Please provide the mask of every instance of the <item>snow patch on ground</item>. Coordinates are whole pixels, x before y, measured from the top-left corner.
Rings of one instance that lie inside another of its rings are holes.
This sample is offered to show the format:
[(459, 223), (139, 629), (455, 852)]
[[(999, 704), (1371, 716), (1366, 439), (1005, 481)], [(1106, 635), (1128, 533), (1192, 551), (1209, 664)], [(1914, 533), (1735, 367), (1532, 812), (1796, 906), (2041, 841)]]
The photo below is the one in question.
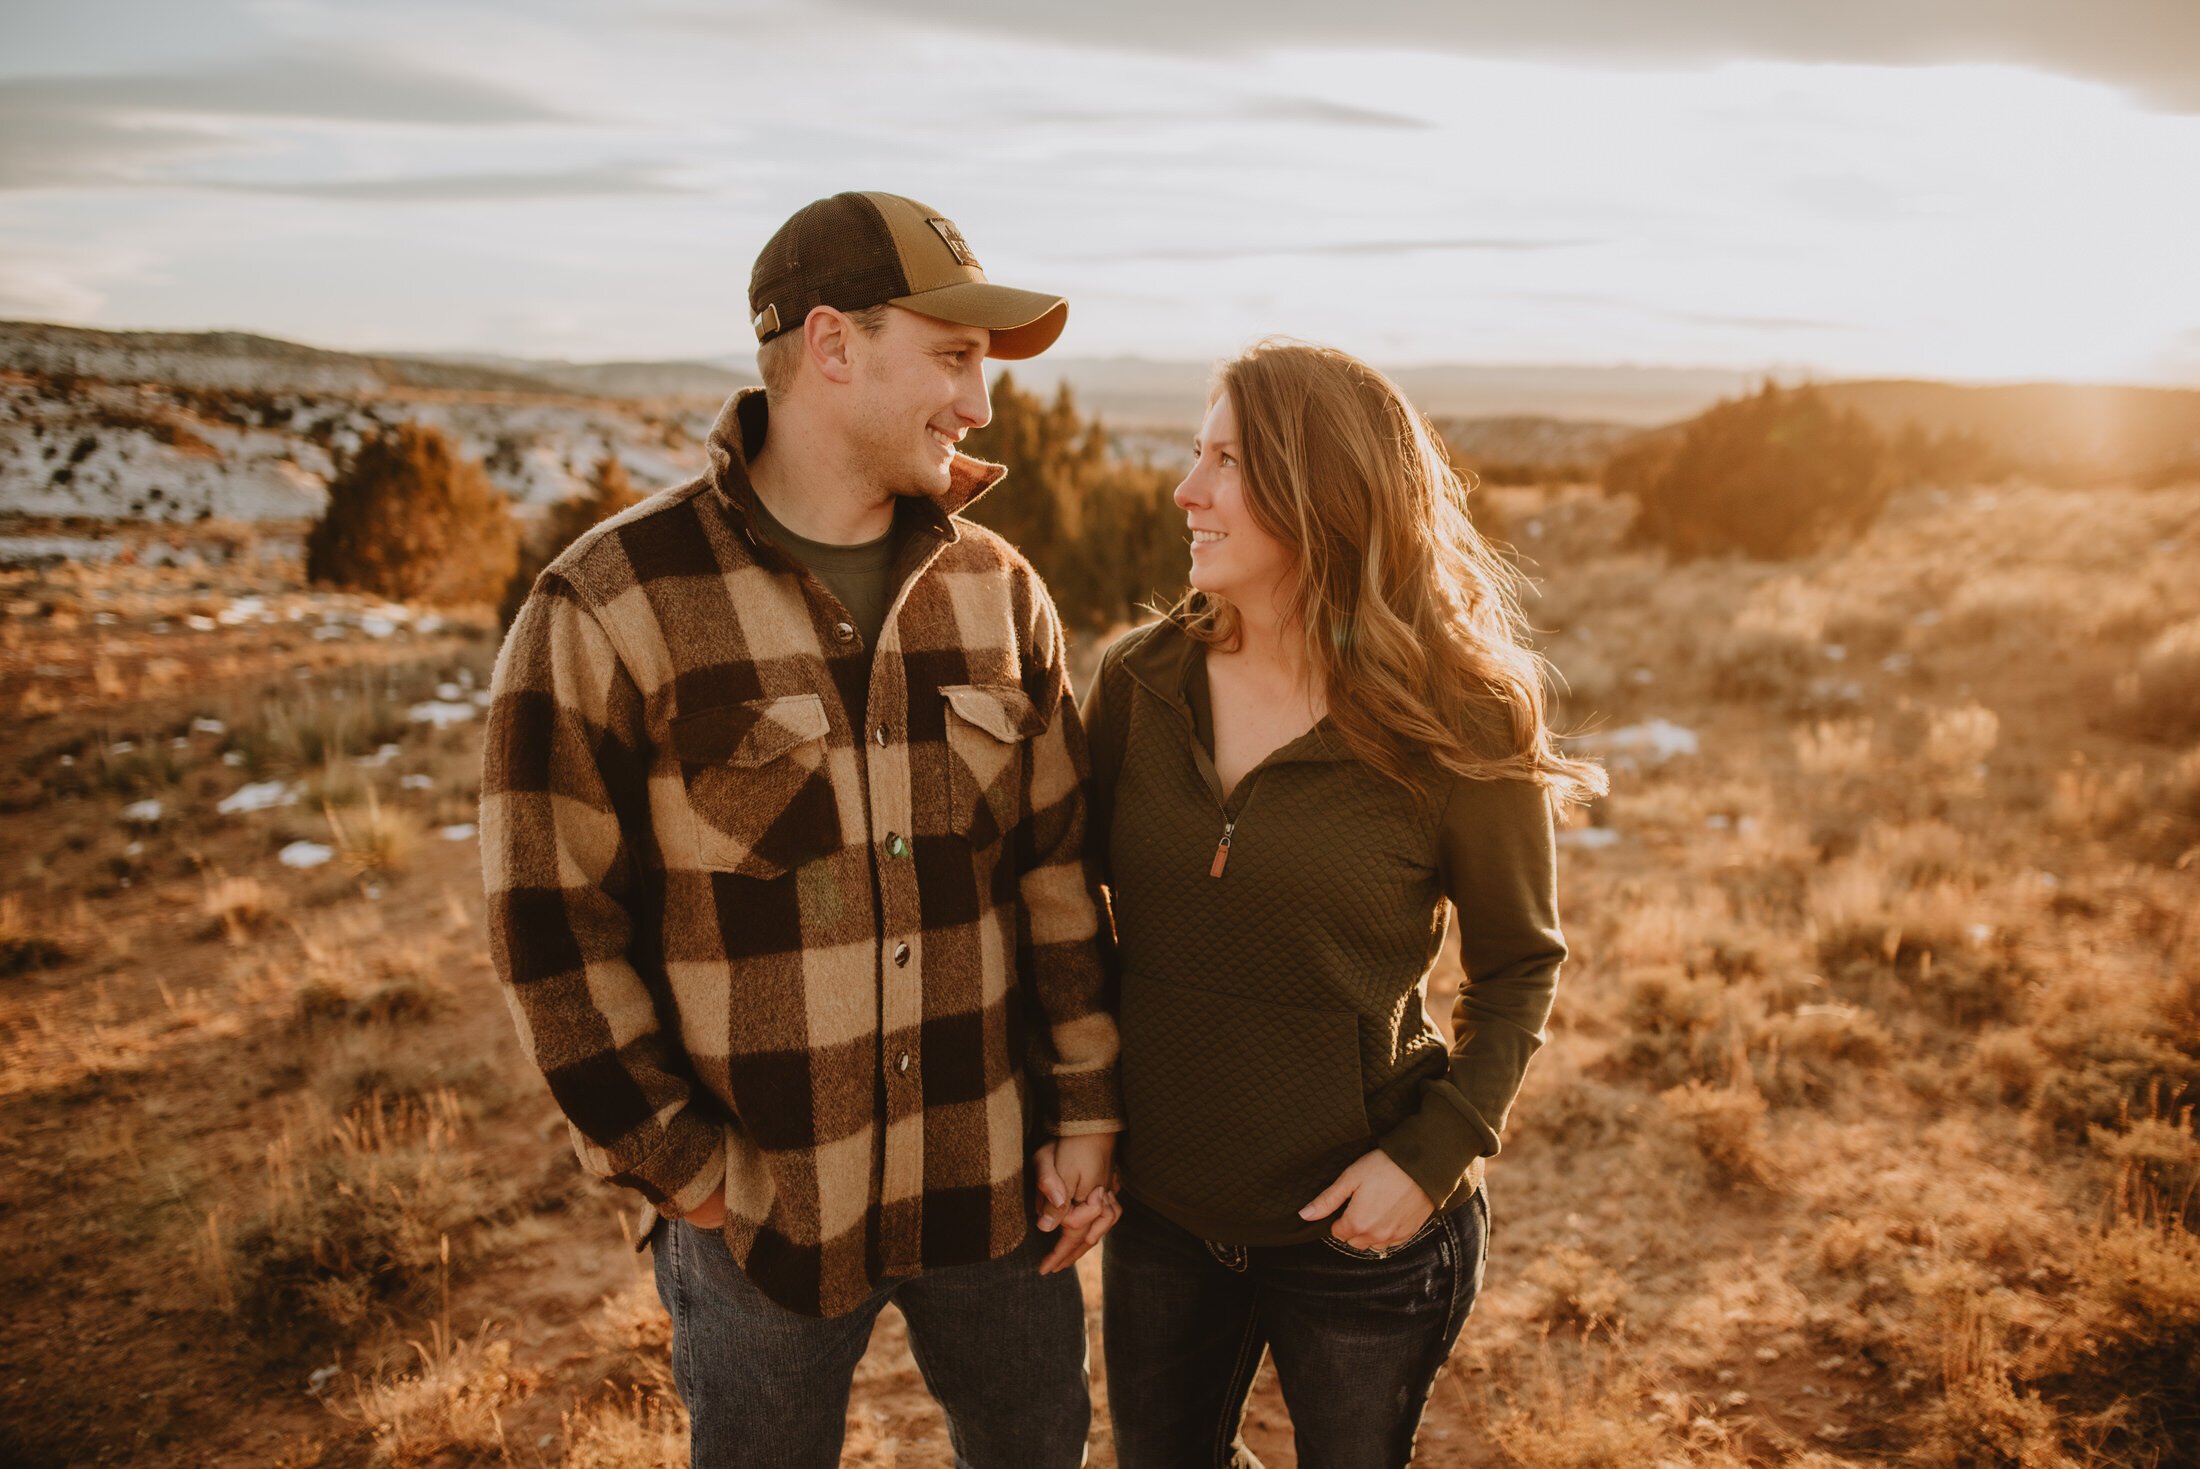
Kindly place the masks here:
[(281, 779), (249, 783), (218, 803), (217, 811), (222, 814), (236, 814), (259, 811), (296, 804), (299, 798), (299, 788)]
[(1660, 717), (1645, 722), (1609, 731), (1575, 737), (1569, 742), (1585, 752), (1610, 755), (1630, 766), (1636, 763), (1661, 764), (1671, 759), (1700, 754), (1700, 740), (1695, 732)]

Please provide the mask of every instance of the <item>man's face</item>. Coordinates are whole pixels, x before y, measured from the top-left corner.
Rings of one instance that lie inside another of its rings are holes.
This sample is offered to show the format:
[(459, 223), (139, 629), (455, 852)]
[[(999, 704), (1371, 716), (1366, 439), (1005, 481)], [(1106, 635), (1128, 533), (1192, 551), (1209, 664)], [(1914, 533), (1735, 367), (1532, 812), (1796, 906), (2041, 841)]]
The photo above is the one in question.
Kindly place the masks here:
[(851, 352), (853, 398), (848, 422), (860, 471), (880, 495), (938, 495), (948, 489), (954, 447), (970, 429), (985, 426), (991, 415), (983, 366), (991, 335), (986, 329), (952, 323), (890, 306), (876, 335), (853, 334)]

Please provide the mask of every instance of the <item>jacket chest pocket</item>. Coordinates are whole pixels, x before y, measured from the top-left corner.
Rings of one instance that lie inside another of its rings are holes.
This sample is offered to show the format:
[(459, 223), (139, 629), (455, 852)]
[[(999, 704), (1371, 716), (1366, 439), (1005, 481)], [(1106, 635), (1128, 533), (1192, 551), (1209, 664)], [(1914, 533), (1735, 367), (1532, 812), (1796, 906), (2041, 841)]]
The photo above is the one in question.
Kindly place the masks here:
[(1027, 742), (1046, 729), (1045, 719), (1022, 689), (1013, 685), (942, 685), (946, 707), (945, 732), (950, 788), (950, 817), (954, 831), (981, 848), (997, 842), (1020, 821), (1024, 801)]
[(671, 744), (681, 767), (701, 867), (761, 879), (772, 879), (841, 846), (838, 806), (829, 771), (829, 722), (820, 695), (799, 694), (698, 709), (675, 716), (669, 723)]

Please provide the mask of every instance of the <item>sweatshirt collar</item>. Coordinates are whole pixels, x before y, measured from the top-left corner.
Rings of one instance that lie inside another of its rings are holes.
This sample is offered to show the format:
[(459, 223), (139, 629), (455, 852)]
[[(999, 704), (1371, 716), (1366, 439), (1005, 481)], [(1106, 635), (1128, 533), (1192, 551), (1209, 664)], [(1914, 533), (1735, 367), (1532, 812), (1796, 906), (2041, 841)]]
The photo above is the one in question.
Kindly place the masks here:
[[(1140, 686), (1180, 712), (1189, 731), (1194, 727), (1189, 691), (1193, 678), (1204, 676), (1206, 645), (1191, 637), (1177, 618), (1170, 616), (1148, 625), (1147, 634), (1124, 649), (1122, 666)], [(1310, 729), (1271, 753), (1261, 764), (1301, 761), (1346, 761), (1354, 758), (1327, 714)]]
[[(709, 461), (708, 477), (754, 540), (767, 539), (757, 515), (759, 504), (749, 476), (749, 461), (762, 448), (768, 428), (768, 397), (764, 387), (750, 387), (736, 391), (719, 410), (706, 442)], [(927, 527), (945, 543), (953, 543), (961, 537), (953, 518), (1006, 476), (1007, 468), (956, 451), (951, 459), (949, 484), (941, 494), (913, 497), (914, 521)]]

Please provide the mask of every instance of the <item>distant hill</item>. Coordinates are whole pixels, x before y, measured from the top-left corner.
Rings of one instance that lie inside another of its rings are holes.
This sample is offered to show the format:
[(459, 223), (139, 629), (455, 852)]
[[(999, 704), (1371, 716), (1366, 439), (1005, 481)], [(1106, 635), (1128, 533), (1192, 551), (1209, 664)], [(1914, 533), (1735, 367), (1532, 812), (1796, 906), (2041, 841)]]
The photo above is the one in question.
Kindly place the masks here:
[(1563, 480), (1587, 481), (1598, 479), (1605, 461), (1619, 447), (1644, 431), (1630, 424), (1562, 419), (1529, 415), (1509, 415), (1483, 418), (1434, 418), (1435, 426), (1457, 461), (1474, 470), (1485, 483), (1524, 483)]
[[(34, 322), (0, 322), (0, 369), (47, 378), (74, 376), (177, 390), (374, 397), (472, 393), (504, 400), (529, 399), (620, 416), (637, 412), (703, 419), (730, 392), (757, 379), (752, 356), (739, 351), (708, 361), (578, 363), (485, 354), (373, 354), (332, 351), (243, 332), (114, 332)], [(2200, 390), (2053, 384), (1963, 385), (1926, 381), (1870, 380), (1823, 384), (1825, 392), (1890, 433), (1971, 441), (1965, 463), (2062, 484), (2200, 475)], [(1632, 434), (1688, 419), (1719, 400), (1753, 391), (1764, 374), (1691, 368), (1437, 365), (1399, 368), (1394, 374), (1418, 406), (1436, 420), (1456, 453), (1488, 478), (1569, 477), (1597, 464)], [(1050, 394), (1066, 380), (1084, 412), (1104, 420), (1120, 452), (1165, 466), (1182, 462), (1208, 392), (1213, 363), (1117, 358), (1045, 358), (997, 366), (1027, 390)], [(550, 489), (529, 487), (528, 498), (543, 499)]]
[(484, 354), (370, 354), (328, 350), (244, 332), (107, 331), (45, 323), (0, 320), (0, 369), (227, 391), (370, 392), (407, 389), (473, 391), (633, 399), (709, 398), (714, 404), (756, 378), (752, 364), (742, 369), (703, 361), (579, 363)]
[[(1752, 390), (1763, 374), (1715, 369), (1610, 367), (1435, 365), (1397, 368), (1391, 373), (1422, 412), (1439, 419), (1530, 417), (1592, 421), (1647, 427), (1689, 417), (1721, 398)], [(1044, 357), (1007, 366), (1019, 384), (1049, 392), (1066, 379), (1081, 405), (1114, 425), (1195, 425), (1202, 414), (1214, 366), (1210, 363), (1160, 361), (1132, 357), (1088, 359)]]
[(330, 352), (245, 333), (106, 332), (21, 322), (0, 324), (0, 514), (104, 520), (291, 519), (318, 515), (335, 462), (377, 429), (408, 419), (444, 429), (516, 503), (537, 508), (578, 493), (598, 458), (616, 455), (638, 485), (653, 488), (691, 476), (704, 460), (701, 444), (720, 399), (605, 394), (505, 366), (439, 359)]
[(742, 365), (705, 361), (638, 361), (589, 363), (469, 354), (430, 354), (429, 360), (482, 367), (542, 381), (563, 390), (584, 395), (625, 398), (706, 398), (719, 403), (739, 388), (759, 381), (752, 361)]
[(1867, 380), (1828, 384), (1822, 389), (1835, 402), (1858, 412), (1892, 435), (1912, 426), (1930, 436), (1971, 436), (2002, 467), (2019, 476), (2057, 483), (2200, 475), (2200, 390), (2042, 383), (1968, 386), (1921, 380)]
[(242, 332), (114, 332), (34, 322), (0, 321), (0, 369), (219, 390), (286, 390), (324, 392), (371, 392), (396, 388), (447, 389), (544, 394), (569, 391), (545, 379), (521, 372), (428, 357), (386, 356), (331, 351)]

